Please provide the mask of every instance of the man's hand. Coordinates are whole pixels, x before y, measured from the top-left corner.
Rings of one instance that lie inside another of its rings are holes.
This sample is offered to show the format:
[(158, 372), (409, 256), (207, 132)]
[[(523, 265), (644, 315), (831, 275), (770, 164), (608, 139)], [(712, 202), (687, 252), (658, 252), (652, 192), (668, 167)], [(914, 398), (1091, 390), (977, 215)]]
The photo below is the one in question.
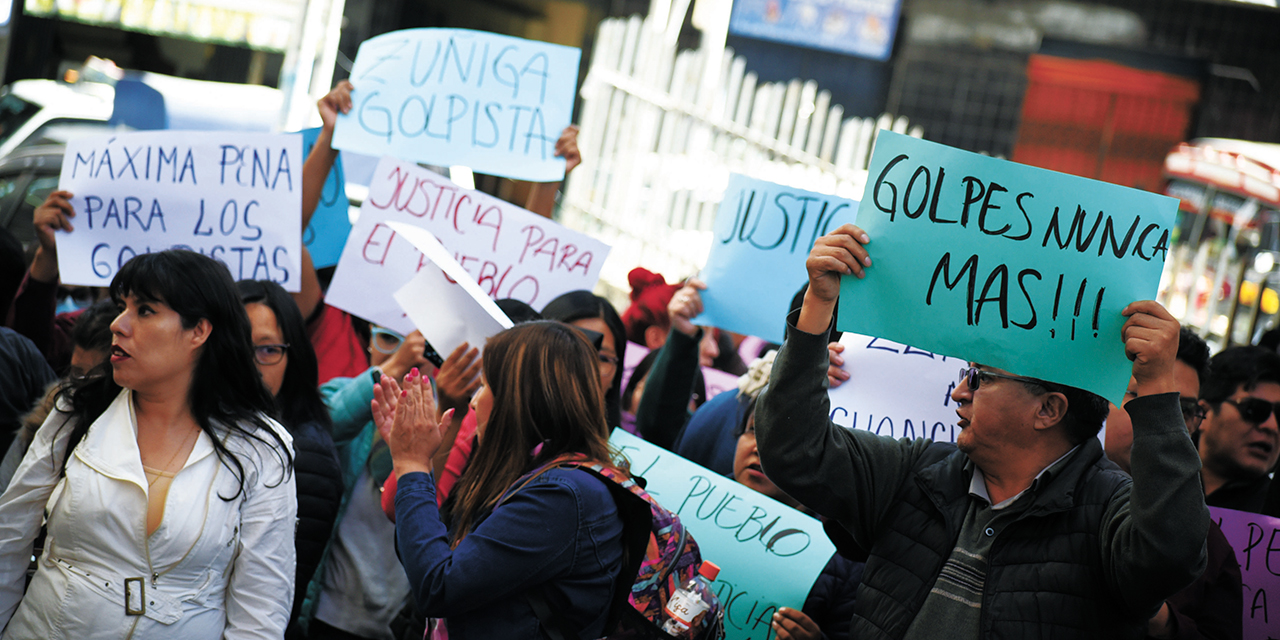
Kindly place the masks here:
[(850, 378), (850, 374), (842, 368), (845, 361), (841, 355), (845, 349), (845, 345), (836, 342), (832, 342), (828, 345), (829, 355), (829, 366), (828, 370), (829, 388), (835, 388)]
[(353, 85), (347, 80), (342, 80), (327, 94), (317, 102), (317, 107), (321, 116), (324, 130), (328, 132), (332, 132), (339, 114), (349, 113), (353, 105), (351, 98), (351, 93), (354, 89)]
[(811, 618), (802, 612), (788, 607), (780, 607), (774, 615), (772, 625), (778, 640), (818, 640), (822, 635), (821, 631)]
[(482, 363), (479, 350), (464, 342), (457, 347), (444, 361), (436, 375), (436, 383), (442, 409), (455, 409), (458, 417), (464, 416), (468, 409), (468, 404), (480, 385)]
[(692, 319), (702, 313), (703, 307), (699, 291), (706, 289), (706, 285), (695, 278), (690, 278), (686, 283), (671, 299), (668, 305), (668, 313), (672, 327), (689, 337), (695, 336), (699, 328), (693, 324)]
[(577, 141), (579, 130), (578, 125), (570, 125), (565, 128), (555, 145), (555, 156), (564, 158), (566, 162), (565, 171), (566, 176), (577, 166), (581, 163), (581, 156), (578, 148)]
[(865, 278), (865, 269), (871, 266), (872, 261), (864, 245), (870, 242), (869, 236), (860, 228), (851, 224), (846, 224), (816, 241), (806, 262), (809, 280), (797, 328), (807, 333), (816, 334), (826, 331), (839, 296), (841, 276), (853, 275), (859, 278)]
[(42, 204), (34, 210), (33, 224), (39, 244), (35, 258), (30, 266), (30, 274), (34, 280), (48, 284), (56, 282), (58, 278), (56, 231), (60, 230), (67, 232), (74, 231), (69, 219), (77, 215), (70, 201), (74, 194), (66, 191), (57, 190), (50, 193)]
[(1133, 363), (1132, 371), (1137, 397), (1178, 391), (1173, 375), (1179, 341), (1180, 325), (1165, 308), (1155, 301), (1138, 301), (1128, 305), (1121, 313), (1129, 319), (1123, 324), (1122, 333), (1126, 355)]
[(405, 337), (401, 344), (388, 360), (381, 365), (383, 372), (395, 380), (401, 380), (414, 367), (425, 368), (430, 364), (425, 358), (424, 353), (426, 346), (426, 342), (420, 331), (416, 330)]

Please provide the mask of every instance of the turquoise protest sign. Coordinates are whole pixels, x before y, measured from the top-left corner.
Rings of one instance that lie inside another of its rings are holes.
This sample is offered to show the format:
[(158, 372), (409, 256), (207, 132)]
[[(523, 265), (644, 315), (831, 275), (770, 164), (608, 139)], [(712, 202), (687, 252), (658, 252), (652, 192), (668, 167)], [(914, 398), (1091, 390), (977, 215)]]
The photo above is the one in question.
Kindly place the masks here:
[(389, 155), (405, 160), (445, 166), (463, 165), (480, 172), (530, 181), (557, 181), (564, 177), (565, 160), (554, 157), (555, 142), (571, 121), (580, 57), (579, 49), (479, 31), (431, 28), (394, 31), (364, 41), (359, 47), (351, 74), (353, 110), (338, 117), (334, 138), (334, 147), (373, 156)]
[(843, 224), (853, 222), (857, 213), (858, 201), (787, 187), (733, 173), (715, 219), (712, 247), (700, 277), (708, 287), (702, 294), (704, 310), (693, 322), (781, 343), (784, 337), (785, 320), (792, 298), (807, 281), (804, 264), (815, 240)]
[(769, 622), (779, 606), (800, 610), (813, 584), (835, 551), (820, 522), (749, 488), (616, 428), (609, 441), (631, 462), (631, 472), (647, 479), (647, 491), (665, 507), (678, 515), (699, 544), (702, 556), (722, 568), (713, 586), (725, 609), (726, 640), (766, 640), (773, 637)]
[(1131, 301), (1154, 299), (1168, 248), (1177, 199), (991, 158), (881, 130), (872, 159), (858, 220), (872, 240), (868, 248), (874, 262), (865, 279), (843, 277), (838, 328), (900, 342), (933, 352), (946, 353), (1014, 372), (1092, 391), (1119, 404), (1132, 371), (1121, 341), (1122, 311)]
[[(309, 225), (303, 232), (302, 241), (309, 251), (315, 268), (322, 268), (336, 265), (352, 227), (348, 214), (349, 203), (345, 190), (345, 180), (341, 156), (339, 155), (326, 179), (318, 206), (312, 217)], [(321, 128), (313, 128), (301, 131), (303, 138), (303, 157), (308, 156), (315, 144)]]

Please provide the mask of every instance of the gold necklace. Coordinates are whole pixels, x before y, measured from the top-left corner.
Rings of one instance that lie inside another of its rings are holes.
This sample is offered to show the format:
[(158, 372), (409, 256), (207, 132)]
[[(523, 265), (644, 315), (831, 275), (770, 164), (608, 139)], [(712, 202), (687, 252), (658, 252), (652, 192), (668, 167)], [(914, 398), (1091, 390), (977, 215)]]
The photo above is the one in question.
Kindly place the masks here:
[[(192, 439), (194, 434), (198, 434), (200, 430), (198, 427), (185, 438), (162, 469), (156, 471), (166, 471), (172, 464), (180, 452), (186, 448), (188, 442)], [(148, 480), (148, 487), (151, 487), (162, 477), (160, 473), (156, 473), (156, 478)]]

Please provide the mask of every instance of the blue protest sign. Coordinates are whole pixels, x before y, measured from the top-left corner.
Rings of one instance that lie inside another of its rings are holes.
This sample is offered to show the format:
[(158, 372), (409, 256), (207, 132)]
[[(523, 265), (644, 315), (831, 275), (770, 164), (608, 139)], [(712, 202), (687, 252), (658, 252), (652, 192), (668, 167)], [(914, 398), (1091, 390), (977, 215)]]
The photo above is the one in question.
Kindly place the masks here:
[[(302, 236), (302, 241), (310, 252), (314, 267), (318, 269), (336, 265), (352, 227), (348, 214), (349, 202), (346, 196), (344, 172), (340, 153), (326, 179), (319, 204)], [(301, 131), (303, 138), (303, 158), (309, 155), (319, 135), (320, 127)]]
[(791, 300), (807, 279), (804, 264), (815, 240), (843, 224), (853, 222), (857, 212), (857, 201), (787, 187), (733, 173), (715, 219), (712, 247), (700, 277), (708, 287), (702, 294), (704, 310), (693, 322), (781, 343), (784, 337), (785, 319)]
[(946, 353), (1014, 372), (1092, 391), (1120, 404), (1132, 369), (1119, 334), (1125, 319), (1120, 312), (1132, 301), (1154, 299), (1165, 259), (1178, 201), (1173, 198), (988, 157), (881, 130), (872, 159), (858, 220), (870, 237), (873, 264), (864, 280), (843, 277), (838, 328), (897, 341), (933, 352)]
[(555, 143), (564, 128), (570, 125), (581, 50), (491, 33), (458, 29), (410, 29), (387, 33), (362, 42), (351, 73), (353, 110), (338, 118), (334, 138), (335, 148), (377, 156), (389, 155), (402, 159), (444, 166), (463, 165), (484, 173), (531, 181), (555, 181), (564, 178), (564, 159), (554, 157)]
[(719, 475), (617, 428), (609, 440), (631, 463), (631, 472), (647, 479), (646, 491), (667, 509), (677, 514), (699, 544), (702, 558), (718, 565), (722, 569), (712, 586), (725, 609), (726, 640), (765, 640), (773, 637), (769, 622), (779, 606), (800, 610), (815, 581), (835, 551), (820, 522), (727, 477)]
[(845, 0), (735, 0), (728, 29), (731, 34), (854, 55), (882, 61), (889, 58), (898, 21), (901, 0), (860, 0), (856, 3)]

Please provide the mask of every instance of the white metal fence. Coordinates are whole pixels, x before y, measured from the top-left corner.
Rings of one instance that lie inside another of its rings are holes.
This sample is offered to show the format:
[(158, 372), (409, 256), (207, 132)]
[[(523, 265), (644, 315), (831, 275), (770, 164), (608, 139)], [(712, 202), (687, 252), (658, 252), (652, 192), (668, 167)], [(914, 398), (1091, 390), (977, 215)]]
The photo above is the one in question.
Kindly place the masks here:
[(568, 226), (592, 234), (615, 247), (601, 273), (603, 289), (611, 298), (626, 300), (628, 270), (639, 265), (664, 274), (669, 280), (694, 274), (703, 264), (710, 246), (713, 219), (731, 171), (799, 188), (859, 199), (866, 181), (866, 165), (880, 128), (921, 137), (920, 127), (909, 128), (905, 117), (844, 118), (843, 109), (813, 82), (759, 83), (756, 74), (746, 72), (745, 60), (724, 49), (677, 51), (676, 37), (688, 3), (677, 0), (669, 18), (608, 19), (601, 24), (584, 87), (579, 145), (584, 163), (569, 176), (561, 201), (560, 220)]

